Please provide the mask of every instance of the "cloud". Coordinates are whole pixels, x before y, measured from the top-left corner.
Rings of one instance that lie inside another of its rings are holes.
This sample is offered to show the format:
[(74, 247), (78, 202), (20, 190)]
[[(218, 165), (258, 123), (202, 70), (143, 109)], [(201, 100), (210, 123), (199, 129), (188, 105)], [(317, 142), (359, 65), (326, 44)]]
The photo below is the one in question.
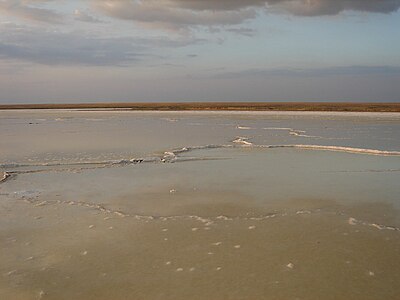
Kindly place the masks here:
[(241, 0), (150, 0), (143, 1), (127, 0), (97, 0), (92, 2), (96, 9), (109, 16), (115, 18), (134, 21), (145, 26), (160, 29), (166, 28), (178, 30), (199, 26), (227, 26), (240, 24), (247, 20), (255, 18), (260, 10), (275, 12), (278, 11), (284, 11), (294, 15), (305, 16), (335, 15), (348, 10), (381, 13), (390, 13), (398, 10), (400, 6), (400, 0), (249, 0), (245, 1)]
[(344, 11), (354, 11), (378, 13), (388, 13), (397, 11), (400, 7), (400, 0), (272, 0), (267, 3), (292, 13), (293, 15), (308, 16), (336, 15)]
[(222, 79), (249, 78), (282, 77), (290, 78), (291, 77), (315, 77), (338, 76), (351, 75), (349, 76), (376, 75), (400, 75), (400, 66), (341, 66), (337, 67), (315, 68), (301, 68), (261, 69), (251, 69), (234, 72), (229, 72), (219, 73), (213, 76), (213, 78)]
[(166, 3), (175, 3), (176, 6), (194, 10), (233, 10), (242, 9), (247, 7), (280, 6), (286, 9), (293, 14), (304, 15), (316, 15), (337, 14), (343, 11), (348, 10), (362, 11), (384, 13), (392, 12), (398, 10), (400, 6), (400, 0), (245, 0), (223, 0), (219, 1), (211, 0), (172, 0), (168, 1), (162, 0), (158, 0), (159, 4)]
[(228, 28), (227, 31), (230, 32), (240, 35), (246, 36), (249, 37), (253, 37), (256, 33), (256, 31), (254, 29), (241, 27), (239, 28)]
[(74, 15), (74, 19), (78, 21), (92, 23), (104, 23), (104, 22), (94, 17), (88, 13), (80, 10), (78, 9), (76, 9), (73, 14)]
[(185, 38), (174, 40), (163, 38), (105, 37), (86, 34), (79, 32), (65, 32), (45, 30), (42, 28), (19, 26), (12, 24), (2, 24), (0, 27), (0, 60), (16, 60), (48, 65), (63, 65), (116, 66), (124, 66), (150, 58), (154, 59), (161, 56), (152, 53), (154, 49), (183, 47), (190, 44), (200, 42), (200, 40)]
[(49, 2), (49, 0), (0, 0), (0, 13), (12, 16), (30, 21), (38, 22), (51, 23), (61, 23), (63, 20), (63, 16), (51, 10), (39, 7), (35, 7), (35, 4)]
[(210, 0), (178, 0), (164, 1), (162, 0), (158, 3), (164, 2), (164, 3), (168, 2), (178, 7), (182, 7), (187, 9), (198, 10), (234, 10), (246, 8), (248, 7), (265, 6), (267, 0), (224, 0), (220, 1)]
[(234, 25), (242, 23), (245, 19), (253, 19), (256, 15), (256, 11), (252, 8), (248, 7), (238, 10), (213, 10), (207, 9), (194, 11), (191, 6), (186, 5), (179, 5), (180, 3), (172, 1), (149, 0), (140, 2), (136, 1), (126, 1), (122, 0), (106, 1), (101, 0), (93, 2), (96, 9), (109, 16), (115, 18), (134, 21), (146, 27), (179, 30), (184, 30), (190, 27), (199, 26)]

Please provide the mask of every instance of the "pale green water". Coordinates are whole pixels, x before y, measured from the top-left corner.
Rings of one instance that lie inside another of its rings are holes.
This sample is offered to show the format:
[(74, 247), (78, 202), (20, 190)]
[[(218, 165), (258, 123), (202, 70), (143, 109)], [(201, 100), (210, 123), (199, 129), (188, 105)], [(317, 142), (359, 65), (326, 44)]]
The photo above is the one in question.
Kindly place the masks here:
[[(400, 114), (273, 114), (98, 112), (34, 111), (9, 112), (1, 111), (0, 116), (0, 171), (12, 175), (0, 185), (0, 299), (398, 299), (400, 278), (400, 185)], [(278, 148), (266, 148), (266, 145), (285, 145)], [(334, 146), (318, 150), (314, 146)]]

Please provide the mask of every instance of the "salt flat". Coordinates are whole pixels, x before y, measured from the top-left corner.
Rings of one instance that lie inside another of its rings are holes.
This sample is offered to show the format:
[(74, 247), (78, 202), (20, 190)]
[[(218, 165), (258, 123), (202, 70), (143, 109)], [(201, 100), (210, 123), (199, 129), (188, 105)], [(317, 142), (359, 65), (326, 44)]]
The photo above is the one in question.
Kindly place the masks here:
[(241, 299), (395, 299), (399, 293), (400, 255), (399, 181), (400, 177), (400, 115), (395, 113), (234, 112), (161, 112), (27, 110), (23, 111), (0, 111), (0, 177), (5, 179), (0, 184), (0, 299)]

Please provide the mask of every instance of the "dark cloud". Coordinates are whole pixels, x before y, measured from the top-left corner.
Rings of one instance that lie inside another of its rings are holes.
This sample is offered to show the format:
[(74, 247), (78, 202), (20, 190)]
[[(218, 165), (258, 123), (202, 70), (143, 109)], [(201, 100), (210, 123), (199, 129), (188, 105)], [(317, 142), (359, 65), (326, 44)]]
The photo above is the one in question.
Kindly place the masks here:
[[(396, 11), (400, 8), (400, 0), (148, 0), (144, 1), (128, 0), (92, 0), (91, 2), (98, 11), (115, 18), (135, 21), (147, 27), (178, 30), (184, 30), (191, 27), (200, 26), (227, 26), (240, 24), (246, 20), (255, 18), (260, 10), (272, 11), (285, 11), (292, 14), (305, 16), (334, 15), (347, 10), (382, 13), (388, 13)], [(60, 23), (65, 20), (64, 16), (42, 5), (53, 1), (51, 0), (0, 0), (0, 12), (30, 21), (50, 23)], [(77, 10), (74, 15), (75, 20), (94, 23), (102, 22), (86, 12)]]
[(311, 16), (330, 15), (335, 15), (340, 13), (340, 12), (349, 10), (356, 11), (378, 13), (388, 13), (396, 11), (400, 8), (400, 0), (270, 0), (268, 3), (279, 8), (286, 10), (295, 15)]
[(37, 28), (31, 28), (9, 24), (0, 26), (0, 59), (7, 60), (17, 60), (49, 65), (72, 65), (77, 64), (81, 65), (104, 66), (110, 65), (115, 66), (125, 66), (150, 57), (155, 58), (160, 56), (152, 53), (154, 49), (183, 47), (200, 41), (198, 40), (186, 38), (175, 40), (163, 38), (141, 38), (119, 37), (102, 37), (75, 32), (67, 33), (55, 31), (49, 31)]
[(221, 0), (223, 1), (213, 0), (173, 0), (171, 1), (158, 1), (161, 3), (172, 2), (175, 6), (189, 9), (198, 10), (235, 10), (255, 6), (263, 6), (266, 4), (266, 0)]
[(63, 20), (63, 16), (51, 10), (43, 8), (37, 7), (34, 5), (42, 3), (49, 2), (49, 0), (0, 0), (0, 12), (23, 19), (30, 21), (49, 23), (61, 23)]
[(316, 15), (337, 14), (343, 11), (348, 10), (365, 11), (369, 12), (388, 13), (398, 10), (400, 6), (400, 0), (248, 0), (244, 1), (240, 0), (224, 0), (220, 1), (210, 0), (172, 0), (170, 1), (158, 1), (162, 6), (162, 3), (175, 3), (176, 6), (195, 10), (233, 10), (242, 9), (248, 7), (257, 7), (264, 6), (268, 7), (279, 6), (286, 9), (291, 13), (303, 15)]
[(267, 11), (285, 11), (294, 15), (310, 16), (327, 15), (334, 15), (347, 10), (382, 13), (390, 13), (398, 10), (400, 6), (400, 0), (249, 0), (245, 1), (239, 0), (150, 0), (143, 1), (123, 0), (116, 0), (112, 1), (104, 0), (97, 0), (92, 2), (96, 8), (107, 15), (116, 18), (134, 21), (150, 27), (179, 29), (196, 26), (237, 25), (249, 19), (255, 18), (260, 8)]
[(245, 8), (238, 10), (202, 10), (194, 12), (191, 7), (181, 6), (176, 1), (168, 1), (152, 0), (137, 2), (139, 1), (129, 1), (121, 0), (107, 1), (101, 0), (92, 2), (96, 9), (109, 16), (116, 18), (135, 21), (147, 27), (154, 28), (170, 29), (177, 30), (195, 26), (204, 26), (227, 25), (239, 24), (248, 19), (256, 17), (256, 10), (249, 8)]

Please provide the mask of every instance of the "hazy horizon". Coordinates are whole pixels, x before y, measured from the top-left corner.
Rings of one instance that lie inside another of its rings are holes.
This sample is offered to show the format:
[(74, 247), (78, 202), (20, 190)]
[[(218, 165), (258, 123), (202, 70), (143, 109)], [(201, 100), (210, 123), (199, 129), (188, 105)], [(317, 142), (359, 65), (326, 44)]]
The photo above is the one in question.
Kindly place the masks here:
[(218, 103), (235, 103), (239, 104), (244, 103), (266, 103), (277, 104), (281, 103), (290, 105), (291, 103), (296, 104), (309, 104), (327, 103), (338, 104), (369, 104), (367, 103), (376, 104), (396, 104), (400, 103), (400, 100), (396, 101), (381, 101), (375, 100), (365, 101), (361, 100), (357, 101), (324, 100), (312, 100), (306, 101), (302, 100), (298, 101), (287, 101), (283, 100), (279, 101), (270, 101), (266, 100), (252, 101), (231, 101), (227, 100), (217, 101), (210, 100), (198, 101), (185, 100), (177, 101), (154, 101), (156, 100), (140, 101), (141, 100), (136, 101), (132, 100), (112, 101), (92, 100), (94, 101), (75, 100), (67, 102), (59, 101), (44, 100), (39, 102), (19, 101), (8, 101), (0, 102), (0, 105), (30, 105), (50, 105), (54, 104), (59, 105), (74, 105), (97, 104), (103, 104), (107, 105), (120, 104), (164, 104), (194, 104), (211, 103), (209, 104)]

